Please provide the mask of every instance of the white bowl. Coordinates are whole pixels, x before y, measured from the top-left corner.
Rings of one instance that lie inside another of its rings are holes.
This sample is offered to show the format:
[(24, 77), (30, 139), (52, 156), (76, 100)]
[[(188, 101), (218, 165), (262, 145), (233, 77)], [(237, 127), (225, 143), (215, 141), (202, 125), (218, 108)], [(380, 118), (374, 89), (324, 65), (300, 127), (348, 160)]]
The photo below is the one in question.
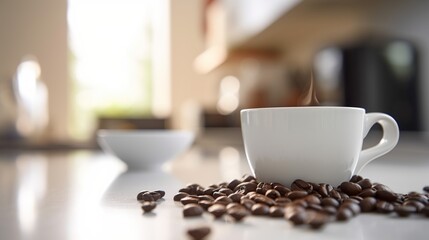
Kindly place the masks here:
[(99, 130), (97, 133), (97, 139), (100, 146), (104, 151), (115, 156), (127, 164), (129, 170), (132, 169), (149, 169), (159, 167), (168, 160), (172, 159), (189, 148), (194, 139), (194, 134), (188, 131), (170, 130)]

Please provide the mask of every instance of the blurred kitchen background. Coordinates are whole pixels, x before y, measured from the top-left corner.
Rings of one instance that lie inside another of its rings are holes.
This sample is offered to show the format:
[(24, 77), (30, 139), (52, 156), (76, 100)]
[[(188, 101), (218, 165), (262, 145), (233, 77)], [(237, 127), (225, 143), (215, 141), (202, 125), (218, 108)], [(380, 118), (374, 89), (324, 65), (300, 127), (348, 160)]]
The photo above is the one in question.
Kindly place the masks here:
[(156, 128), (189, 129), (200, 135), (208, 131), (223, 133), (239, 129), (239, 111), (245, 107), (296, 106), (309, 86), (311, 73), (314, 74), (317, 97), (322, 105), (357, 106), (390, 114), (398, 121), (401, 131), (427, 131), (429, 127), (429, 40), (427, 21), (429, 2), (421, 0), (402, 1), (398, 0), (190, 0), (183, 1), (164, 0), (33, 0), (0, 0), (0, 148), (43, 148), (96, 147), (95, 134), (98, 129), (147, 129)]

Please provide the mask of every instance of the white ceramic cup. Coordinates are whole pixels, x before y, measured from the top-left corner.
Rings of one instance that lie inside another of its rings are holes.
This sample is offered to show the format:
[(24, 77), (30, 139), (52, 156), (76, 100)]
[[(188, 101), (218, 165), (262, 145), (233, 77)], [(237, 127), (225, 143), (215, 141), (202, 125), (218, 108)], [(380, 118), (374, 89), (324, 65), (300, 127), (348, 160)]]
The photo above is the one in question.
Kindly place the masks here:
[[(353, 174), (357, 174), (369, 162), (393, 149), (399, 140), (399, 131), (397, 123), (391, 116), (381, 113), (366, 113), (363, 108), (343, 107), (318, 107), (289, 107), (245, 109), (241, 111), (241, 125), (246, 155), (252, 172), (258, 180), (266, 182), (276, 182), (289, 185), (297, 178), (316, 183), (328, 183), (334, 186), (350, 179)], [(383, 135), (378, 144), (362, 151), (363, 140), (371, 128), (377, 122), (383, 127)]]

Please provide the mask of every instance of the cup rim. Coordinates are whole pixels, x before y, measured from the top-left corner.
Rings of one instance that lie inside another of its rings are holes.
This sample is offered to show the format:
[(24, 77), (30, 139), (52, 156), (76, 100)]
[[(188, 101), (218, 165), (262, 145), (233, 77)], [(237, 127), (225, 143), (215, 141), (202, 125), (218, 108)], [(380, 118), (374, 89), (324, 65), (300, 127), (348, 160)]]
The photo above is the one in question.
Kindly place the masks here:
[(364, 108), (357, 107), (339, 106), (294, 106), (292, 107), (271, 107), (253, 108), (249, 108), (243, 109), (240, 111), (241, 113), (246, 112), (263, 111), (267, 111), (272, 110), (270, 111), (279, 110), (298, 110), (307, 109), (311, 110), (318, 109), (328, 109), (337, 110), (341, 109), (346, 110), (355, 110), (362, 111), (366, 112)]

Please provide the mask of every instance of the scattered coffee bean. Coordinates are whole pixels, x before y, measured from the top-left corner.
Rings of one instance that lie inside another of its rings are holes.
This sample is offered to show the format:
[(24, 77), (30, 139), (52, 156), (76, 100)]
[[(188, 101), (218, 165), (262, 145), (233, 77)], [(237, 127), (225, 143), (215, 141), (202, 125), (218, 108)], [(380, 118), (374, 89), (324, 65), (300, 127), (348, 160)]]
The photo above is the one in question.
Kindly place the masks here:
[(300, 190), (296, 190), (298, 191), (292, 191), (287, 194), (287, 197), (292, 200), (300, 199), (305, 197), (309, 194), (308, 193), (307, 191)]
[(140, 201), (154, 201), (154, 199), (151, 193), (150, 195), (150, 192), (146, 191), (143, 193), (138, 195), (137, 198)]
[(369, 188), (365, 189), (360, 193), (357, 195), (363, 198), (368, 197), (374, 197), (377, 191), (378, 190), (376, 190), (373, 188)]
[(368, 189), (372, 187), (372, 182), (367, 178), (365, 178), (356, 183), (360, 185), (362, 189)]
[(356, 195), (357, 195), (362, 191), (362, 187), (359, 184), (351, 182), (343, 182), (342, 184), (341, 182), (340, 188), (342, 192), (347, 194), (351, 196)]
[(212, 205), (212, 206), (208, 208), (208, 212), (212, 214), (215, 218), (219, 218), (223, 216), (226, 212), (227, 211), (225, 206), (222, 204), (216, 204)]
[(233, 190), (237, 187), (236, 186), (243, 182), (239, 181), (241, 180), (236, 179), (232, 180), (232, 181), (228, 183), (227, 188), (231, 189), (229, 190)]
[(141, 207), (144, 212), (146, 213), (150, 212), (154, 209), (155, 209), (157, 205), (156, 202), (152, 201), (145, 201), (142, 205)]
[(197, 204), (193, 203), (192, 203), (185, 205), (183, 209), (183, 216), (186, 217), (194, 217), (201, 216), (203, 214), (204, 210), (202, 207)]
[(189, 194), (182, 192), (180, 192), (176, 194), (173, 198), (174, 201), (179, 201), (185, 197), (187, 197)]
[(309, 183), (303, 180), (299, 179), (298, 179), (294, 181), (291, 186), (291, 190), (296, 191), (302, 191), (311, 192), (313, 190), (313, 186)]
[(187, 234), (194, 240), (201, 240), (203, 239), (210, 234), (211, 230), (209, 227), (203, 226), (205, 227), (200, 227), (192, 228), (187, 230)]
[(413, 213), (417, 212), (416, 211), (416, 208), (414, 206), (408, 205), (403, 205), (395, 207), (394, 211), (396, 212), (398, 216), (403, 217), (407, 217)]
[(267, 215), (270, 213), (270, 207), (267, 206), (267, 205), (259, 203), (255, 203), (251, 208), (251, 211), (252, 215), (262, 216)]
[(329, 219), (328, 215), (322, 213), (316, 212), (311, 218), (308, 223), (311, 228), (314, 229), (319, 229), (326, 225), (329, 221)]
[[(249, 214), (256, 216), (284, 217), (294, 225), (307, 224), (310, 228), (319, 229), (332, 220), (346, 221), (362, 212), (396, 213), (398, 217), (406, 217), (412, 214), (419, 214), (429, 217), (429, 185), (423, 189), (426, 193), (410, 192), (406, 194), (395, 193), (388, 186), (378, 183), (372, 183), (369, 179), (354, 175), (350, 181), (342, 183), (335, 188), (325, 183), (318, 184), (298, 179), (293, 182), (290, 187), (277, 183), (258, 182), (253, 176), (246, 175), (239, 179), (235, 179), (229, 182), (224, 182), (217, 184), (213, 184), (206, 188), (198, 184), (190, 184), (180, 190), (174, 197), (174, 201), (180, 201), (183, 205), (183, 217), (201, 216), (205, 210), (210, 213), (216, 218), (220, 218), (226, 214), (237, 222), (242, 221)], [(142, 208), (145, 212), (153, 209), (144, 210), (144, 206), (154, 206), (156, 200), (165, 196), (165, 191), (159, 190), (154, 192), (142, 191), (137, 195), (137, 199), (143, 202)]]
[(289, 188), (279, 185), (275, 185), (277, 186), (274, 186), (274, 190), (278, 191), (279, 192), (281, 196), (287, 196), (285, 195), (291, 191)]
[(214, 203), (221, 204), (226, 205), (224, 206), (229, 205), (227, 204), (234, 202), (231, 199), (226, 196), (222, 196), (217, 198), (214, 200)]
[(202, 200), (198, 202), (198, 206), (199, 204), (203, 209), (207, 210), (209, 207), (213, 205), (213, 201), (207, 200)]
[(393, 202), (397, 200), (398, 198), (398, 196), (394, 193), (390, 191), (384, 190), (380, 190), (376, 192), (375, 196), (376, 198), (384, 201)]
[(301, 225), (305, 223), (306, 223), (308, 218), (307, 213), (304, 208), (300, 207), (290, 206), (292, 207), (286, 207), (285, 210), (285, 218), (292, 222), (294, 226), (295, 225)]
[(429, 193), (429, 186), (424, 186), (423, 189), (426, 193)]
[(234, 218), (235, 221), (238, 222), (242, 221), (245, 217), (249, 215), (248, 209), (247, 211), (246, 208), (242, 207), (235, 207), (227, 210), (228, 215), (229, 215)]
[(159, 201), (157, 200), (161, 199), (161, 193), (154, 191), (148, 193), (152, 196), (152, 197), (154, 201)]
[(353, 175), (351, 179), (348, 181), (355, 183), (359, 182), (359, 181), (363, 180), (363, 177), (362, 177), (358, 175)]
[(375, 210), (377, 201), (374, 197), (365, 197), (360, 203), (361, 211), (364, 212), (370, 212), (374, 210)]
[(140, 192), (137, 194), (137, 200), (140, 201), (144, 201), (142, 198), (144, 197), (142, 195), (146, 193), (148, 193), (148, 191), (146, 190), (144, 190)]
[(335, 199), (331, 197), (326, 197), (321, 200), (321, 205), (324, 206), (328, 206), (337, 207), (339, 206), (339, 202)]
[(273, 189), (270, 189), (266, 191), (265, 195), (270, 198), (273, 199), (275, 199), (281, 196), (281, 195), (278, 191)]
[(353, 213), (352, 210), (346, 207), (344, 208), (340, 208), (337, 213), (336, 218), (339, 221), (346, 221), (353, 217)]
[(269, 216), (275, 218), (279, 218), (284, 216), (285, 212), (284, 213), (284, 209), (283, 207), (275, 206), (271, 206), (269, 209)]
[(390, 213), (394, 211), (394, 205), (389, 202), (383, 201), (378, 201), (376, 204), (376, 210), (381, 213)]
[(199, 202), (199, 201), (198, 197), (191, 196), (187, 196), (183, 198), (179, 201), (184, 205), (190, 204), (194, 203), (195, 204)]
[(252, 200), (248, 199), (244, 198), (244, 199), (242, 198), (240, 202), (242, 206), (244, 206), (246, 209), (251, 210), (253, 206), (256, 203)]

